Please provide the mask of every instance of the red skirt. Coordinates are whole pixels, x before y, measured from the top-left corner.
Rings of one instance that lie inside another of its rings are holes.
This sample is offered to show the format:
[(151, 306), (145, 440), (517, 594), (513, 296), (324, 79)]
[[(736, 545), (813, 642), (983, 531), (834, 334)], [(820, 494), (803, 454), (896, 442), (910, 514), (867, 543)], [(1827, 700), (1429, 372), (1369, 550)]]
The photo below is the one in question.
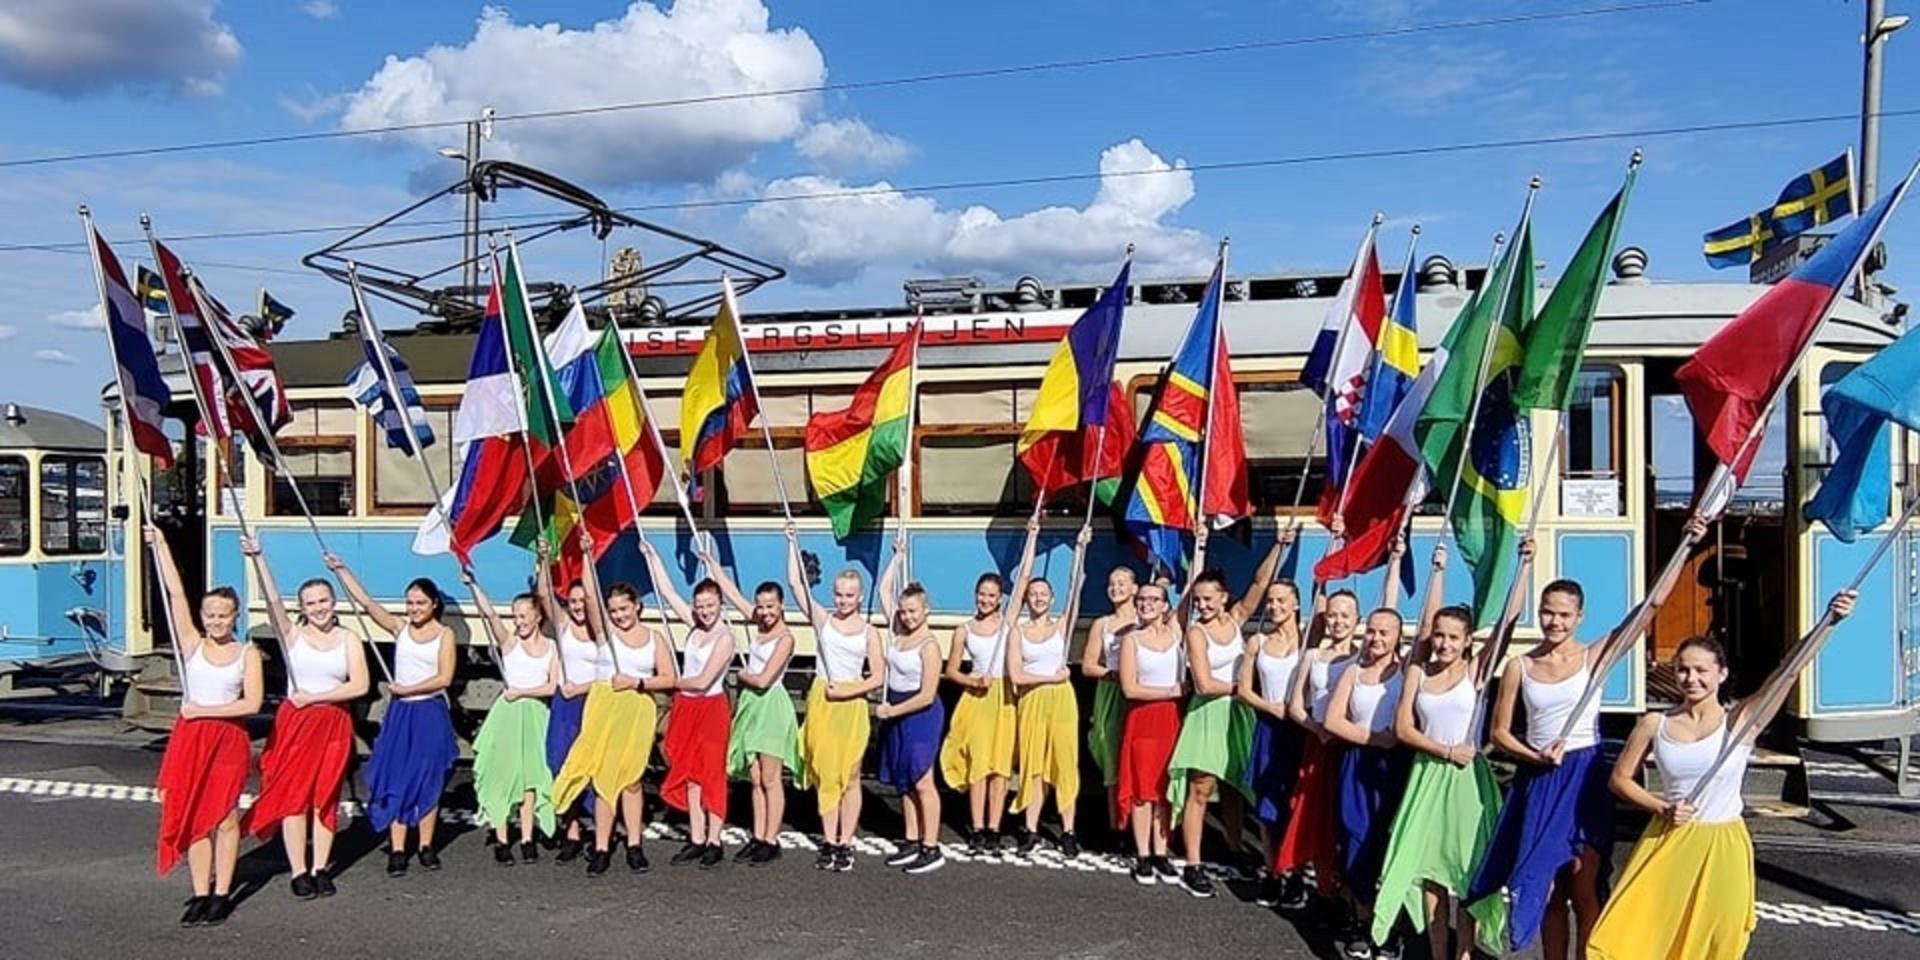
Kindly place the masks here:
[(728, 698), (724, 695), (698, 696), (676, 693), (667, 717), (662, 747), (668, 767), (661, 791), (663, 800), (674, 809), (688, 811), (688, 786), (697, 785), (702, 789), (702, 804), (706, 811), (724, 820), (727, 810), (728, 783), (726, 757), (731, 727), (731, 712)]
[(273, 835), (282, 819), (317, 813), (319, 821), (329, 831), (337, 830), (339, 799), (347, 765), (353, 751), (352, 721), (347, 711), (337, 703), (315, 703), (302, 708), (282, 700), (261, 763), (261, 786), (258, 799), (243, 819), (242, 830), (263, 840)]
[(1338, 743), (1322, 743), (1318, 737), (1308, 734), (1304, 739), (1297, 782), (1289, 802), (1289, 819), (1286, 831), (1275, 855), (1274, 870), (1276, 874), (1292, 872), (1310, 866), (1314, 868), (1316, 886), (1323, 895), (1334, 891), (1337, 866), (1336, 830), (1338, 809), (1338, 774), (1342, 749)]
[(209, 836), (226, 817), (235, 812), (249, 776), (250, 742), (243, 723), (235, 719), (197, 718), (177, 720), (165, 748), (156, 785), (162, 801), (156, 865), (160, 876), (172, 871), (192, 843)]
[(1115, 787), (1116, 823), (1125, 823), (1135, 806), (1143, 804), (1166, 804), (1169, 782), (1168, 765), (1179, 737), (1182, 713), (1178, 700), (1156, 700), (1129, 705), (1124, 718)]

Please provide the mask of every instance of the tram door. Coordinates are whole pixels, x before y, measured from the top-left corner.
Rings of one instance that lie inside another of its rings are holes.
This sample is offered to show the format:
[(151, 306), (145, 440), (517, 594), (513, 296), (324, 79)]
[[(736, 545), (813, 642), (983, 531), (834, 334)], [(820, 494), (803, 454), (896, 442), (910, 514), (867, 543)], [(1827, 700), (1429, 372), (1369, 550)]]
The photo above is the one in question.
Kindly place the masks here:
[[(1786, 415), (1776, 415), (1769, 423), (1750, 476), (1719, 521), (1710, 526), (1705, 543), (1694, 550), (1670, 599), (1657, 614), (1649, 638), (1648, 702), (1675, 702), (1679, 695), (1670, 664), (1679, 645), (1693, 635), (1713, 635), (1725, 645), (1733, 668), (1729, 681), (1734, 696), (1744, 696), (1780, 662), (1787, 644), (1790, 553), (1786, 515)], [(1647, 362), (1647, 423), (1649, 478), (1646, 569), (1649, 580), (1657, 576), (1681, 541), (1693, 504), (1719, 463), (1701, 439), (1672, 377), (1681, 360)]]
[[(154, 523), (160, 530), (177, 565), (191, 602), (197, 606), (205, 583), (205, 508), (208, 471), (212, 468), (205, 455), (206, 445), (193, 434), (198, 417), (189, 400), (184, 406), (178, 402), (168, 409), (167, 431), (178, 453), (170, 470), (154, 472), (151, 483), (152, 502), (149, 506)], [(161, 594), (162, 587), (138, 526), (134, 528), (127, 555), (142, 571), (143, 624), (149, 629), (155, 649), (172, 644), (172, 629)]]

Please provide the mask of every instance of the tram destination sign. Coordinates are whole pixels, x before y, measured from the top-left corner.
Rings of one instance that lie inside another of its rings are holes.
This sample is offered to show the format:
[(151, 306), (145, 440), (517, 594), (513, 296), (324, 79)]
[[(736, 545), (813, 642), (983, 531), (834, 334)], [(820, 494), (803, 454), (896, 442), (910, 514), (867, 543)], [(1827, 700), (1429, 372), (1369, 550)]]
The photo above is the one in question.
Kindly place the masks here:
[[(794, 351), (870, 350), (891, 348), (902, 340), (915, 320), (909, 315), (882, 318), (826, 319), (774, 323), (742, 323), (742, 330), (749, 353), (774, 353)], [(1032, 313), (985, 313), (925, 317), (923, 343), (930, 346), (1044, 343), (1059, 341), (1080, 311), (1052, 310)], [(626, 337), (630, 352), (640, 358), (697, 353), (706, 335), (707, 327), (688, 326), (629, 330)]]

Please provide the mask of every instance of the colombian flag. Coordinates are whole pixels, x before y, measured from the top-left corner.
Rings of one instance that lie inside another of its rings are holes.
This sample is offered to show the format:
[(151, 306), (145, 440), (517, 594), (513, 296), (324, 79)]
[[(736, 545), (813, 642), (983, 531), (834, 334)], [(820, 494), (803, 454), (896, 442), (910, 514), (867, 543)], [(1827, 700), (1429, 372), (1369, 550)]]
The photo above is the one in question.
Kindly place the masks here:
[(886, 511), (886, 479), (904, 462), (908, 446), (914, 377), (923, 325), (917, 320), (886, 360), (855, 392), (852, 402), (846, 409), (815, 414), (809, 418), (805, 436), (806, 467), (812, 488), (831, 517), (836, 537), (842, 540)]
[[(1092, 306), (1075, 321), (1057, 347), (1043, 375), (1030, 417), (1017, 445), (1017, 455), (1031, 473), (1039, 493), (1047, 496), (1081, 483), (1119, 475), (1133, 432), (1132, 418), (1117, 384), (1111, 384), (1128, 291), (1131, 264), (1129, 260)], [(1117, 419), (1112, 413), (1115, 403), (1120, 405)]]
[(717, 466), (759, 413), (758, 402), (730, 279), (722, 278), (723, 300), (700, 351), (694, 359), (683, 388), (680, 431), (683, 466), (690, 477)]

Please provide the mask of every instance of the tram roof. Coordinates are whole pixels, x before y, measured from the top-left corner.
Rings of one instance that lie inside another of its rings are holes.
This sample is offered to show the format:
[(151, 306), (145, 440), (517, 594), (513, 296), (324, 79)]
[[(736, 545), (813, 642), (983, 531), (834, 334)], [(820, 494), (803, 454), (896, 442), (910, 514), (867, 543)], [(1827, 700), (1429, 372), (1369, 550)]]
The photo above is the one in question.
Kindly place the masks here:
[(102, 451), (105, 447), (105, 434), (102, 427), (77, 417), (52, 410), (7, 402), (4, 406), (5, 416), (0, 418), (0, 450)]

